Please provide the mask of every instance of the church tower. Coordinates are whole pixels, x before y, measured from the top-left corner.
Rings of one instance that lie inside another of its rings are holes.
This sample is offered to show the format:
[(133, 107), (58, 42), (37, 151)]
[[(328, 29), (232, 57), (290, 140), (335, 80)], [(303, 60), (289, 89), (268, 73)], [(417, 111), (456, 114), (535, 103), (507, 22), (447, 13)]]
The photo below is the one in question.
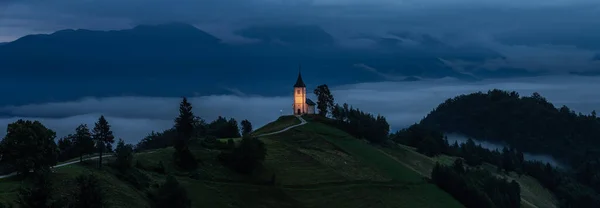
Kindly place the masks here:
[(306, 114), (308, 110), (308, 107), (306, 103), (306, 86), (302, 79), (301, 73), (300, 70), (300, 66), (297, 80), (294, 86), (294, 98), (293, 109), (294, 115), (299, 115)]

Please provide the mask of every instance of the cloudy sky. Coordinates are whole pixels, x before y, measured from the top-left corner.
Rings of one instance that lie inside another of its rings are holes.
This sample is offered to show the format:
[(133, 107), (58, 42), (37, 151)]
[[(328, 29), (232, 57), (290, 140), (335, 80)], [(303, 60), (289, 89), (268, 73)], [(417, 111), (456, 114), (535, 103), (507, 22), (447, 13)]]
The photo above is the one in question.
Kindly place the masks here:
[[(394, 131), (418, 121), (444, 100), (462, 94), (483, 91), (495, 88), (516, 91), (523, 95), (530, 95), (534, 92), (540, 93), (557, 106), (566, 105), (587, 115), (594, 109), (600, 109), (600, 77), (585, 77), (571, 76), (549, 77), (503, 79), (468, 83), (449, 78), (414, 82), (394, 82), (364, 83), (333, 87), (333, 93), (338, 103), (346, 102), (365, 111), (386, 116)], [(161, 130), (171, 127), (174, 119), (177, 115), (180, 98), (142, 97), (119, 97), (97, 98), (88, 97), (77, 101), (0, 107), (0, 112), (9, 112), (22, 118), (39, 120), (62, 136), (72, 132), (79, 123), (93, 124), (100, 114), (104, 114), (112, 125), (115, 136), (120, 137), (133, 144), (153, 130)], [(277, 118), (283, 109), (283, 114), (290, 114), (291, 97), (268, 97), (223, 95), (221, 96), (207, 96), (190, 98), (196, 114), (210, 121), (219, 116), (235, 117), (238, 121), (248, 119), (256, 126), (260, 126)], [(19, 118), (0, 118), (0, 132), (5, 132), (7, 124)]]
[[(382, 35), (391, 31), (406, 31), (432, 34), (451, 44), (474, 44), (492, 49), (507, 57), (509, 65), (534, 70), (558, 71), (563, 70), (600, 70), (600, 62), (591, 60), (600, 50), (600, 1), (596, 0), (345, 0), (52, 0), (0, 0), (0, 42), (12, 41), (24, 35), (35, 33), (50, 33), (59, 29), (78, 28), (105, 30), (130, 28), (139, 24), (151, 24), (177, 21), (190, 23), (227, 41), (234, 42), (240, 40), (231, 31), (250, 25), (299, 23), (319, 25), (336, 37), (340, 43), (355, 44), (351, 38), (361, 34)], [(411, 82), (360, 83), (346, 86), (334, 86), (337, 102), (347, 102), (367, 111), (384, 114), (395, 129), (416, 122), (443, 100), (459, 94), (494, 88), (516, 90), (527, 96), (536, 90), (556, 104), (567, 104), (574, 109), (587, 113), (599, 106), (600, 102), (600, 78), (565, 76), (512, 79), (508, 80), (489, 80), (473, 83), (466, 83), (448, 79)], [(117, 136), (133, 143), (152, 130), (168, 129), (176, 115), (179, 98), (125, 97), (97, 98), (90, 97), (69, 102), (40, 104), (21, 106), (1, 106), (0, 110), (27, 118), (39, 119), (62, 135), (71, 131), (80, 123), (92, 124), (100, 114), (107, 115)], [(242, 97), (230, 95), (191, 98), (197, 113), (210, 121), (219, 115), (250, 120), (259, 126), (278, 117), (281, 109), (289, 111), (291, 97)], [(18, 118), (1, 118), (0, 123), (0, 132), (5, 132), (6, 124)], [(492, 60), (488, 60), (491, 65), (506, 64)]]
[(30, 33), (50, 33), (57, 30), (71, 28), (99, 29), (104, 30), (129, 28), (139, 24), (151, 24), (177, 21), (190, 23), (229, 42), (245, 41), (231, 32), (249, 25), (298, 23), (319, 25), (336, 37), (339, 43), (351, 46), (370, 44), (352, 38), (362, 34), (383, 35), (389, 32), (405, 31), (431, 34), (443, 39), (446, 43), (461, 44), (473, 44), (489, 48), (506, 56), (508, 60), (490, 60), (488, 66), (506, 66), (554, 72), (564, 70), (588, 71), (600, 68), (600, 61), (593, 61), (593, 57), (600, 52), (600, 1), (594, 0), (387, 0), (178, 0), (57, 0), (50, 1), (36, 0), (0, 0), (0, 42), (13, 40)]

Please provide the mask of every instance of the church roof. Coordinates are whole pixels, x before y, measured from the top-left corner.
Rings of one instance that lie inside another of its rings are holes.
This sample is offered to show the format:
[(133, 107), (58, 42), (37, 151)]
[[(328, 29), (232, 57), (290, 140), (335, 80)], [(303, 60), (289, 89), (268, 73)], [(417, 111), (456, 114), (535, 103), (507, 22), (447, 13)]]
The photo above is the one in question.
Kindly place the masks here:
[(316, 105), (313, 101), (308, 98), (306, 98), (306, 104), (310, 106), (312, 106)]
[(300, 71), (299, 72), (298, 77), (296, 82), (294, 86), (295, 87), (306, 87), (306, 86), (302, 79)]

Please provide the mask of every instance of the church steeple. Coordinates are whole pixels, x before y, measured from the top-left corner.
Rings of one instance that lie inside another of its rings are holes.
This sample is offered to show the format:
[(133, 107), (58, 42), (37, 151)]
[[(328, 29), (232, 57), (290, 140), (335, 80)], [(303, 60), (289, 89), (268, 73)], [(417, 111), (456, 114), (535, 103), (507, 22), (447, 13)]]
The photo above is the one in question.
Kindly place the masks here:
[(306, 86), (302, 79), (301, 73), (300, 69), (301, 71), (301, 66), (299, 66), (298, 77), (296, 82), (294, 86), (295, 87), (300, 87), (305, 88)]

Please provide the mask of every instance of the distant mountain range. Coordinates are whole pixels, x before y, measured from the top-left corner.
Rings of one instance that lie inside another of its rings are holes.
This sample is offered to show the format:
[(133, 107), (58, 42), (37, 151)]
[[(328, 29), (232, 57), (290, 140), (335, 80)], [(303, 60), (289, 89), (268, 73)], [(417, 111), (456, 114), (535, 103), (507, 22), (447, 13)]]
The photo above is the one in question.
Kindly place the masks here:
[[(368, 49), (352, 49), (340, 46), (334, 37), (319, 27), (306, 25), (266, 26), (249, 27), (235, 32), (239, 36), (257, 41), (246, 44), (226, 44), (216, 37), (190, 25), (179, 23), (157, 25), (141, 25), (131, 29), (110, 31), (74, 30), (63, 30), (50, 34), (24, 36), (17, 40), (0, 46), (0, 69), (3, 73), (0, 82), (5, 85), (24, 85), (19, 91), (3, 89), (4, 95), (12, 96), (19, 102), (31, 102), (34, 96), (36, 102), (70, 99), (85, 96), (139, 95), (154, 96), (188, 96), (195, 93), (212, 94), (239, 92), (250, 94), (273, 95), (286, 95), (295, 78), (300, 63), (306, 81), (309, 86), (325, 83), (332, 85), (389, 80), (400, 81), (414, 81), (423, 78), (453, 77), (464, 80), (527, 75), (527, 70), (519, 69), (490, 71), (469, 69), (470, 73), (458, 72), (439, 59), (461, 60), (472, 62), (480, 62), (490, 59), (504, 58), (500, 54), (487, 49), (472, 47), (455, 47), (445, 44), (432, 36), (408, 33), (394, 33), (391, 38), (371, 37), (359, 37), (376, 42), (375, 47)], [(419, 47), (402, 45), (407, 42), (417, 43)]]

